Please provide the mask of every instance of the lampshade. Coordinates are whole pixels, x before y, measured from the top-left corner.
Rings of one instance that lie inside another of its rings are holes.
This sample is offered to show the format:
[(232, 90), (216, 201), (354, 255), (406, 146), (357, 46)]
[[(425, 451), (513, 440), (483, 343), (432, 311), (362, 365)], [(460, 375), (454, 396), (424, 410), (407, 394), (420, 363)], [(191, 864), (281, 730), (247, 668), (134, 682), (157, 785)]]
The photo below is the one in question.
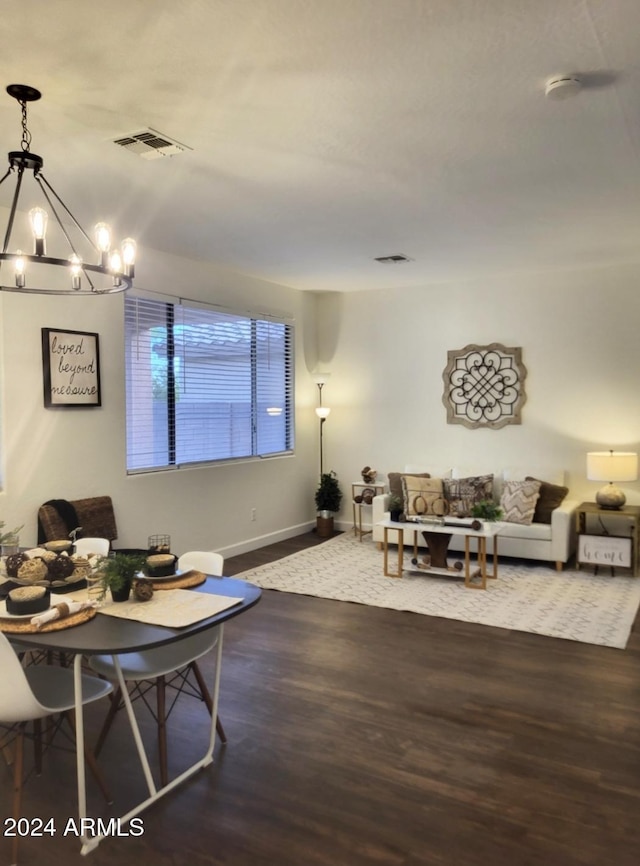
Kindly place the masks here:
[(612, 450), (605, 452), (588, 452), (587, 457), (587, 479), (594, 481), (605, 481), (610, 482), (596, 494), (596, 502), (601, 508), (616, 509), (620, 508), (626, 503), (626, 498), (623, 492), (612, 483), (635, 481), (638, 477), (638, 455), (633, 452), (616, 452)]
[(329, 407), (318, 406), (315, 410), (318, 417), (322, 419), (326, 419), (329, 415), (331, 410)]
[(633, 481), (638, 479), (638, 454), (631, 452), (620, 452), (608, 451), (606, 452), (591, 452), (587, 454), (587, 479), (595, 481)]

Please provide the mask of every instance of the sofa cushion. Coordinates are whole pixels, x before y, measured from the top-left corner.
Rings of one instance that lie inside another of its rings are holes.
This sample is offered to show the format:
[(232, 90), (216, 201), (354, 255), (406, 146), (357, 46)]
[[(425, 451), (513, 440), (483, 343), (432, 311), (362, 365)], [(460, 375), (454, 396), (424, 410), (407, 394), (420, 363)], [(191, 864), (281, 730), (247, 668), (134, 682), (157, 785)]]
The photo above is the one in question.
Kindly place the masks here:
[[(388, 476), (389, 492), (391, 496), (396, 496), (404, 501), (404, 491), (402, 481), (403, 477), (410, 473), (390, 472)], [(429, 473), (423, 472), (425, 473), (413, 473), (414, 477), (420, 477), (427, 478), (431, 477)]]
[(500, 504), (504, 512), (504, 521), (524, 525), (530, 525), (533, 521), (537, 501), (539, 497), (541, 482), (535, 481), (505, 481), (503, 488)]
[(464, 478), (443, 479), (443, 485), (445, 498), (448, 504), (448, 512), (453, 515), (463, 517), (471, 517), (471, 510), (474, 505), (483, 500), (491, 500), (493, 496), (493, 484), (494, 478), (493, 474), (478, 476), (472, 476)]
[[(544, 481), (540, 481), (540, 491), (538, 500), (536, 503), (533, 521), (537, 523), (550, 524), (552, 511), (560, 505), (569, 493), (568, 487), (554, 484)], [(526, 480), (531, 481), (540, 480), (527, 475)]]
[(439, 478), (431, 478), (419, 476), (404, 475), (402, 479), (404, 495), (403, 496), (405, 513), (409, 516), (421, 515), (436, 516), (444, 516), (447, 512), (447, 504), (444, 498), (443, 487), (443, 480)]
[(533, 523), (527, 526), (520, 524), (504, 522), (501, 528), (499, 536), (499, 546), (503, 538), (520, 539), (525, 539), (528, 541), (541, 541), (550, 542), (552, 538), (552, 533), (551, 524)]

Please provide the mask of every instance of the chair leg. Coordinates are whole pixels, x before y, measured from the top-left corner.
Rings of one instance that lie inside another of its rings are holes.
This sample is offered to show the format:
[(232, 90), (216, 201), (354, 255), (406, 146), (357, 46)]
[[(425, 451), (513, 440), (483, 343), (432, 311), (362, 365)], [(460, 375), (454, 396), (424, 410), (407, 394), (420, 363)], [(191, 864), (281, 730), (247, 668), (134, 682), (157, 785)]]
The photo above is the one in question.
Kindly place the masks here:
[[(24, 734), (26, 723), (21, 723), (18, 727), (18, 732), (15, 743), (14, 764), (14, 774), (13, 785), (14, 789), (13, 804), (13, 816), (16, 822), (21, 818), (22, 798), (23, 762), (24, 744)], [(19, 836), (16, 832), (12, 844), (11, 859), (12, 866), (17, 865)]]
[[(113, 798), (107, 786), (101, 771), (96, 761), (94, 752), (90, 750), (85, 743), (84, 750), (84, 755), (85, 761), (92, 773), (107, 803), (112, 804)], [(69, 724), (75, 736), (76, 732), (74, 714), (70, 711), (64, 713), (65, 718)]]
[(161, 784), (163, 787), (168, 784), (167, 747), (166, 722), (166, 700), (165, 680), (164, 676), (160, 676), (156, 680), (157, 716), (158, 736), (158, 742)]
[[(196, 661), (192, 661), (190, 667), (195, 677), (203, 699), (211, 716), (213, 713), (213, 702), (201, 671)], [(227, 744), (227, 738), (219, 716), (216, 716), (216, 730), (220, 739), (223, 744)]]
[(119, 708), (121, 696), (121, 690), (119, 686), (114, 689), (111, 698), (110, 706), (106, 716), (104, 722), (93, 751), (94, 757), (98, 757), (100, 753), (117, 712)]
[(34, 758), (36, 775), (40, 776), (42, 772), (42, 724), (41, 719), (34, 719)]

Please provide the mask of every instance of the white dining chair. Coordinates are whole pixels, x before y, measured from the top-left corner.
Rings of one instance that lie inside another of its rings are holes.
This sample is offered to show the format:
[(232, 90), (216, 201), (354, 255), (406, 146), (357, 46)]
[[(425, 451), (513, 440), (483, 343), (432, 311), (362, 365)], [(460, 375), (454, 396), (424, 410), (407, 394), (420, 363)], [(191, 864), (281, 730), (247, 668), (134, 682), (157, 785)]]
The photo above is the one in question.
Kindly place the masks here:
[[(125, 682), (131, 685), (130, 696), (134, 699), (142, 696), (146, 705), (147, 691), (155, 686), (156, 694), (155, 716), (157, 724), (160, 778), (163, 788), (168, 782), (167, 743), (167, 720), (179, 696), (185, 693), (205, 701), (210, 716), (213, 712), (213, 702), (197, 661), (217, 645), (219, 637), (219, 628), (212, 628), (174, 643), (137, 653), (120, 654), (118, 658)], [(194, 569), (210, 575), (222, 575), (224, 559), (221, 554), (214, 552), (191, 551), (178, 558), (178, 570), (183, 571)], [(116, 686), (108, 712), (94, 750), (95, 756), (99, 755), (118, 710), (123, 707), (120, 688)], [(93, 670), (116, 684), (117, 676), (112, 656), (104, 655), (94, 655), (87, 660)], [(216, 717), (216, 731), (222, 743), (226, 743), (227, 739), (220, 720)], [(167, 711), (166, 691), (168, 686), (177, 692)]]
[[(40, 774), (42, 753), (41, 730), (41, 719), (58, 715), (75, 731), (73, 711), (75, 707), (74, 674), (73, 668), (44, 664), (32, 665), (24, 667), (4, 633), (0, 633), (0, 727), (5, 729), (1, 738), (3, 749), (7, 748), (11, 742), (15, 743), (13, 783), (14, 788), (13, 807), (13, 816), (16, 820), (21, 817), (24, 757), (24, 737), (28, 737), (34, 740), (36, 773)], [(83, 673), (81, 677), (82, 685), (82, 704), (89, 704), (113, 692), (110, 682)], [(111, 803), (111, 797), (91, 751), (85, 746), (85, 761), (92, 771), (107, 801)], [(13, 839), (11, 863), (17, 863), (19, 837), (18, 833)], [(33, 721), (33, 733), (27, 733), (27, 724)]]
[(77, 539), (74, 544), (74, 553), (80, 556), (87, 556), (91, 554), (99, 556), (108, 556), (110, 549), (110, 542), (107, 538), (90, 537)]
[(205, 574), (216, 576), (221, 576), (224, 568), (224, 558), (222, 554), (211, 551), (190, 551), (181, 555), (178, 559), (177, 566), (180, 571), (186, 571), (192, 569), (197, 570)]

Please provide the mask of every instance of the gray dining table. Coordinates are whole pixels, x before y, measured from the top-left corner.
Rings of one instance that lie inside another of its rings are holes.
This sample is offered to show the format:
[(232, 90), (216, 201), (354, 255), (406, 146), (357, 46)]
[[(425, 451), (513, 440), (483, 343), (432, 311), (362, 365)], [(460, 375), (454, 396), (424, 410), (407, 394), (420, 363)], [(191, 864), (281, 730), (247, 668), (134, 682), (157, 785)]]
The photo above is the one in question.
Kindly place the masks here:
[[(207, 618), (179, 628), (148, 624), (131, 619), (105, 615), (100, 613), (86, 622), (64, 630), (44, 632), (8, 634), (10, 641), (19, 649), (54, 651), (74, 656), (75, 713), (76, 725), (76, 756), (78, 799), (78, 825), (81, 829), (92, 822), (82, 822), (87, 818), (86, 775), (84, 756), (84, 731), (81, 670), (83, 657), (99, 654), (112, 655), (133, 736), (148, 790), (148, 795), (118, 819), (121, 826), (126, 826), (132, 819), (198, 771), (212, 763), (215, 742), (224, 630), (224, 624), (254, 607), (261, 598), (261, 588), (237, 578), (208, 576), (205, 582), (190, 592), (202, 592), (235, 600), (233, 605)], [(148, 759), (118, 660), (118, 654), (141, 651), (173, 643), (208, 629), (219, 627), (219, 637), (216, 648), (215, 671), (211, 692), (213, 705), (209, 739), (204, 754), (185, 770), (163, 787), (157, 788), (153, 779)], [(97, 847), (106, 836), (82, 834), (81, 839), (81, 853), (85, 854)]]

